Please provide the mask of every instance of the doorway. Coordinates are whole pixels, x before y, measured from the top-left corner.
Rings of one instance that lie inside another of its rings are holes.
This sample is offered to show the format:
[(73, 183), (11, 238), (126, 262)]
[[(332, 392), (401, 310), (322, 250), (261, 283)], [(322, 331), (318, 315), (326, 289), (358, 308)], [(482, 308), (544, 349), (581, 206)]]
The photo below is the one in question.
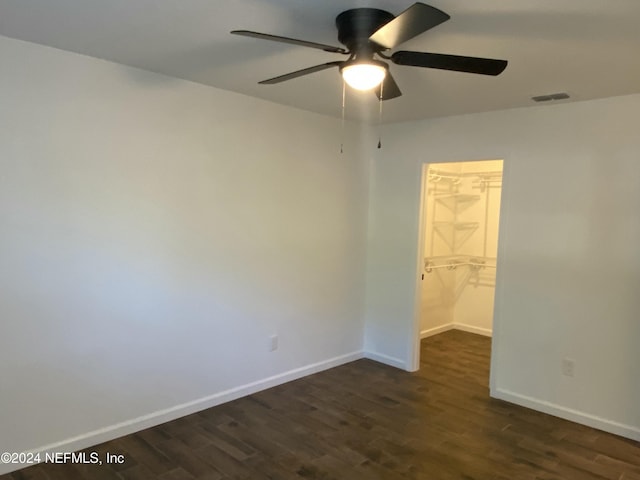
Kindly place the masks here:
[(418, 332), (420, 340), (451, 330), (460, 330), (489, 337), (492, 337), (497, 262), (498, 240), (503, 170), (503, 160), (483, 160), (463, 162), (426, 164), (423, 177), (422, 212), (420, 243), (420, 292)]

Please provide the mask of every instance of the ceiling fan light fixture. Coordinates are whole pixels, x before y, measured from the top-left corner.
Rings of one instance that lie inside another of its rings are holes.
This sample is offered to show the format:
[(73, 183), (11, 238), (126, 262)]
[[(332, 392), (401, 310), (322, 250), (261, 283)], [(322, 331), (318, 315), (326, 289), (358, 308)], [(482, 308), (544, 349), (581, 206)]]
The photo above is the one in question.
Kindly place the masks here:
[(370, 90), (380, 85), (385, 78), (388, 68), (386, 64), (382, 62), (374, 60), (366, 61), (349, 61), (345, 62), (340, 69), (342, 75), (345, 82), (354, 89), (365, 91)]
[[(338, 32), (338, 40), (345, 48), (287, 37), (245, 30), (232, 30), (232, 34), (300, 46), (349, 56), (346, 61), (333, 61), (295, 71), (264, 80), (258, 83), (272, 85), (332, 68), (337, 67), (343, 77), (343, 88), (347, 85), (355, 89), (372, 91), (379, 100), (389, 100), (403, 95), (390, 72), (387, 61), (395, 65), (446, 70), (494, 76), (501, 74), (507, 66), (508, 61), (496, 59), (411, 51), (397, 50), (398, 46), (449, 20), (450, 16), (437, 8), (421, 2), (416, 2), (396, 16), (389, 12), (374, 8), (351, 8), (342, 12), (336, 17), (335, 22)], [(395, 50), (390, 56), (384, 52), (388, 50)]]

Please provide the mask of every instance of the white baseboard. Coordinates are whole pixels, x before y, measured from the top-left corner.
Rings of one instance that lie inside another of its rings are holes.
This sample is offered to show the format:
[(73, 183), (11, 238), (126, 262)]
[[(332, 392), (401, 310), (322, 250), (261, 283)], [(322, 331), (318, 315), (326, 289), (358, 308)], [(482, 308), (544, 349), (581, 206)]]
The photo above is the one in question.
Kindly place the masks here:
[(368, 351), (364, 352), (364, 358), (372, 360), (391, 366), (401, 369), (405, 370), (407, 369), (406, 362), (398, 358), (375, 352)]
[(640, 441), (640, 427), (623, 424), (615, 421), (603, 418), (541, 400), (502, 389), (497, 389), (491, 392), (492, 397), (522, 406), (577, 423), (610, 433), (631, 439), (636, 441)]
[(441, 326), (421, 331), (420, 336), (421, 339), (427, 338), (444, 332), (455, 329), (485, 336), (492, 337), (492, 330), (459, 323), (450, 323)]
[[(203, 410), (276, 386), (322, 371), (363, 358), (363, 352), (354, 352), (302, 367), (254, 382), (217, 393), (209, 396), (152, 413), (133, 419), (30, 450), (34, 453), (40, 453), (43, 458), (46, 453), (61, 452), (71, 452), (87, 448), (127, 435)], [(0, 463), (0, 475), (23, 468), (30, 465)]]
[(482, 328), (460, 323), (455, 323), (453, 328), (459, 330), (480, 335), (491, 337), (492, 335), (492, 330), (490, 329)]
[(453, 323), (449, 323), (444, 325), (420, 331), (420, 338), (423, 339), (451, 330), (455, 327)]

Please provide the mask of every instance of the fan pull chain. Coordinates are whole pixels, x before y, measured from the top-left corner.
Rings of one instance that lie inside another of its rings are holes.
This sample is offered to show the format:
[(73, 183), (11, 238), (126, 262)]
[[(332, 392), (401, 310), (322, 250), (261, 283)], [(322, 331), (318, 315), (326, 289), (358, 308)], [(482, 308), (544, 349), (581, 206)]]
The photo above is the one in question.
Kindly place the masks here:
[(343, 153), (343, 149), (345, 133), (345, 116), (346, 94), (346, 84), (343, 80), (342, 99), (342, 106), (341, 133), (341, 140), (340, 151), (341, 155)]
[(381, 147), (381, 127), (383, 98), (383, 90), (384, 82), (382, 82), (380, 86), (379, 108), (378, 129), (378, 135), (379, 139), (377, 147), (379, 150)]

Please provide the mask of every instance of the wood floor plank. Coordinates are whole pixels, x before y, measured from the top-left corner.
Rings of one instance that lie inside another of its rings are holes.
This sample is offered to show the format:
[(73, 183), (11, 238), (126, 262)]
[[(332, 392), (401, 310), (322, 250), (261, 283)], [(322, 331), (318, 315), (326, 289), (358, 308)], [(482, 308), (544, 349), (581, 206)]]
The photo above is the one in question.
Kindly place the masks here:
[(368, 360), (359, 360), (85, 450), (125, 455), (126, 463), (105, 465), (41, 464), (2, 476), (0, 480), (114, 479), (119, 480), (159, 479), (164, 480), (304, 480), (359, 479), (411, 480), (640, 480), (640, 444), (635, 442), (489, 397), (490, 338), (453, 330), (422, 341), (420, 372), (408, 373)]

